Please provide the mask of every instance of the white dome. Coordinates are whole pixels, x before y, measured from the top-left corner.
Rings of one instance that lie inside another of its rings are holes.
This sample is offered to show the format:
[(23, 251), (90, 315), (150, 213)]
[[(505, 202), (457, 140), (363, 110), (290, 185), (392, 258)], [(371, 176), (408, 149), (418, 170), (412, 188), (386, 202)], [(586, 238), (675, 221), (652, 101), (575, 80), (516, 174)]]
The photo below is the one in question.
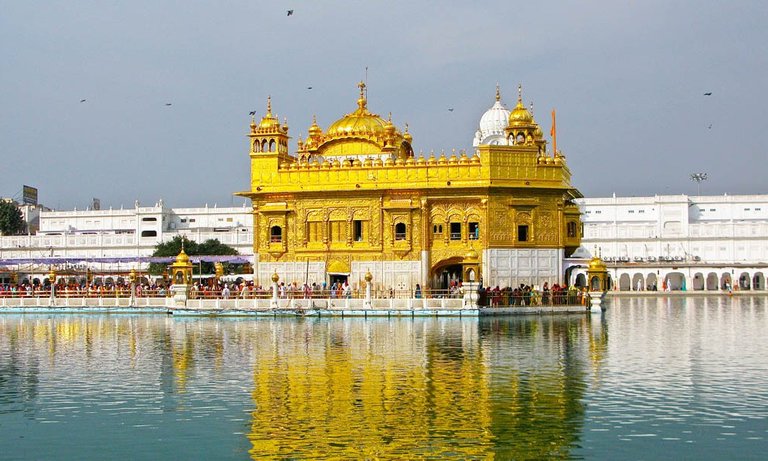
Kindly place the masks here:
[(479, 127), (479, 140), (477, 135), (473, 144), (476, 146), (479, 144), (502, 144), (505, 138), (505, 128), (507, 127), (510, 113), (503, 104), (500, 99), (500, 94), (497, 88), (496, 100), (493, 106), (484, 113), (480, 120)]
[(507, 126), (510, 113), (498, 99), (492, 107), (483, 114), (480, 121), (480, 131), (483, 136), (490, 134), (503, 134), (504, 130)]

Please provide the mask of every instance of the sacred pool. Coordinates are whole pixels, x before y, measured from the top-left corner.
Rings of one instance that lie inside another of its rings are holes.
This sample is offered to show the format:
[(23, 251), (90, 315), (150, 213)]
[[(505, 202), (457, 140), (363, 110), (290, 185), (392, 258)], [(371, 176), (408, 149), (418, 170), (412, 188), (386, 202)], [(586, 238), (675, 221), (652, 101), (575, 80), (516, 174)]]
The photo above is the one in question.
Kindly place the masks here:
[(59, 313), (0, 313), (0, 458), (9, 459), (525, 459), (763, 459), (768, 445), (768, 319), (765, 297), (696, 297), (611, 299), (607, 313), (481, 318), (220, 318), (155, 315)]

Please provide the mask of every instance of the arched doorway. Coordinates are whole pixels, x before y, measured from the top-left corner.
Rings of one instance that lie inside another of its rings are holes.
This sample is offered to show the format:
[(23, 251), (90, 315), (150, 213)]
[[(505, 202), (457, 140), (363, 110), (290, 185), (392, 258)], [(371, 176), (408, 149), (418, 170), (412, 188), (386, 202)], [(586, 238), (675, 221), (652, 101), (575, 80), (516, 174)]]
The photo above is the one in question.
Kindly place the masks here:
[(432, 290), (448, 290), (453, 286), (459, 283), (463, 282), (463, 269), (462, 258), (458, 257), (454, 257), (441, 261), (433, 266), (430, 283)]
[(721, 275), (720, 282), (720, 287), (723, 289), (727, 289), (731, 288), (731, 290), (733, 286), (731, 282), (731, 274), (726, 272)]
[(718, 288), (718, 277), (716, 273), (712, 272), (711, 272), (707, 275), (706, 284), (706, 289), (709, 290), (717, 290)]
[(699, 291), (704, 290), (704, 281), (703, 274), (701, 273), (696, 273), (694, 276), (692, 283), (692, 289), (695, 291)]
[(638, 291), (642, 291), (644, 288), (644, 283), (643, 276), (641, 273), (637, 273), (633, 276), (632, 283), (633, 290)]
[(629, 274), (624, 273), (626, 274), (621, 274), (619, 278), (619, 291), (627, 291), (631, 290), (631, 283)]
[(667, 289), (670, 291), (686, 290), (686, 280), (684, 274), (680, 272), (672, 272), (667, 274), (665, 278)]
[(749, 290), (751, 287), (751, 279), (748, 273), (747, 272), (743, 272), (739, 277), (739, 289), (742, 290)]
[(586, 286), (586, 276), (584, 273), (580, 273), (576, 275), (575, 286), (581, 288)]
[(652, 273), (647, 275), (646, 281), (647, 287), (646, 287), (648, 291), (656, 291), (658, 288), (657, 282), (657, 278), (656, 274)]
[(754, 290), (765, 290), (765, 277), (763, 273), (761, 272), (757, 272), (753, 277), (753, 283), (752, 285)]

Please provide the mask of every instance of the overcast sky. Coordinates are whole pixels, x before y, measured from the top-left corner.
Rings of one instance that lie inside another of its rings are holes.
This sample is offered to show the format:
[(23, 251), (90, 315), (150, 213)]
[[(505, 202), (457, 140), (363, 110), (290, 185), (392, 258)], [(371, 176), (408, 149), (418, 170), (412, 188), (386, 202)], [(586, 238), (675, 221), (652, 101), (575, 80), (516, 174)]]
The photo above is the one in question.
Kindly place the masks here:
[(493, 104), (497, 81), (507, 107), (515, 106), (517, 85), (522, 82), (525, 105), (533, 102), (535, 118), (549, 134), (551, 109), (557, 108), (558, 146), (566, 156), (574, 184), (586, 196), (676, 194), (697, 194), (690, 173), (707, 172), (709, 179), (701, 185), (702, 194), (768, 194), (767, 161), (768, 1), (583, 0), (542, 2), (488, 1), (160, 1), (0, 1), (0, 196), (19, 196), (23, 183), (39, 188), (40, 202), (58, 209), (84, 208), (99, 197), (102, 208), (151, 204), (162, 198), (171, 207), (243, 204), (231, 193), (249, 188), (248, 111), (265, 112), (267, 95), (272, 95), (273, 112), (289, 120), (292, 153), (298, 136), (305, 137), (314, 113), (323, 129), (356, 107), (357, 86), (368, 66), (369, 109), (385, 117), (390, 112), (398, 128), (408, 122), (416, 152), (469, 149), (481, 115)]

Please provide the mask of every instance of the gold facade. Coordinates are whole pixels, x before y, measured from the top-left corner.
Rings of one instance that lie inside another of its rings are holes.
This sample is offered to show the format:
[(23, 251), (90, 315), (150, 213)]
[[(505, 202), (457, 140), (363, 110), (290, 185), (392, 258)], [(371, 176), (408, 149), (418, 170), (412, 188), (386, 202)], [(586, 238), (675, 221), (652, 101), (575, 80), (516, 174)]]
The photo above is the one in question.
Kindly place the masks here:
[[(368, 111), (364, 84), (360, 84), (358, 108), (330, 125), (324, 132), (314, 120), (306, 140), (299, 139), (296, 155), (288, 154), (288, 126), (279, 122), (272, 112), (270, 99), (265, 117), (258, 124), (252, 119), (250, 134), (251, 190), (237, 194), (250, 198), (253, 204), (255, 271), (260, 278), (259, 264), (277, 268), (283, 263), (317, 262), (325, 273), (343, 273), (361, 279), (355, 265), (391, 261), (413, 262), (419, 269), (412, 274), (409, 284), (427, 286), (444, 267), (479, 267), (488, 270), (484, 257), (490, 249), (553, 249), (566, 256), (578, 247), (580, 240), (579, 210), (571, 200), (581, 195), (570, 183), (571, 174), (560, 152), (548, 153), (542, 131), (519, 97), (517, 106), (510, 114), (506, 132), (510, 145), (480, 145), (472, 155), (464, 152), (416, 157), (407, 125), (402, 132), (390, 121)], [(467, 255), (477, 253), (479, 261), (467, 261)]]

